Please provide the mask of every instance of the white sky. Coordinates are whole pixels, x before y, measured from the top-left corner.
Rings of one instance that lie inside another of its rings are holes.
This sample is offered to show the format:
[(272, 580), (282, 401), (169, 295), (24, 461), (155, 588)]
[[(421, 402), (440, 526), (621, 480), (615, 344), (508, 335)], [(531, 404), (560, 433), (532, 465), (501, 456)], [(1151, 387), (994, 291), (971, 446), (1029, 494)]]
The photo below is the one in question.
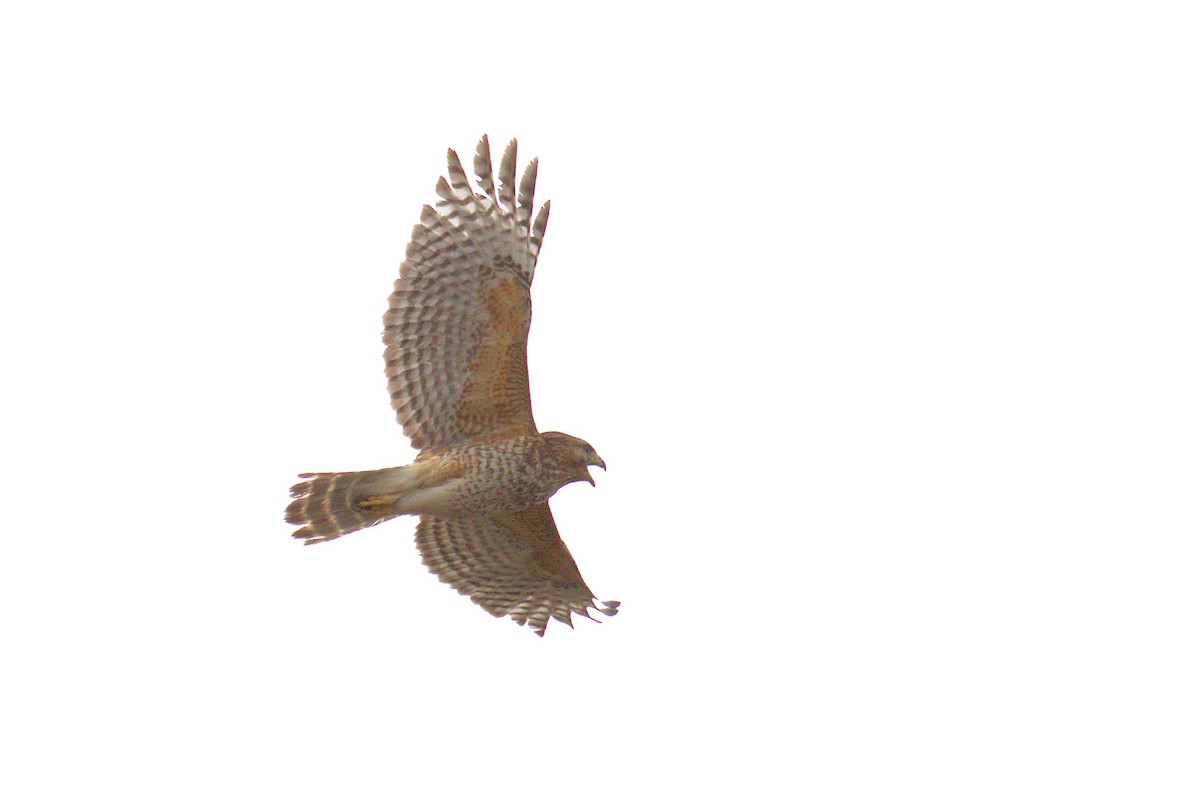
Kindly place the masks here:
[[(430, 809), (1195, 810), (1199, 804), (1198, 501), (1200, 470), (1197, 28), (1186, 3), (878, 3), (679, 5), (408, 4), (134, 3), (7, 3), (0, 17), (4, 150), (0, 150), (5, 520), (1, 620), (0, 805), (7, 809)], [(534, 290), (531, 377), (538, 424), (588, 438), (610, 464), (594, 489), (572, 485), (551, 502), (565, 538), (597, 596), (624, 602), (618, 617), (539, 638), (509, 621), (493, 619), (423, 569), (409, 517), (312, 549), (291, 540), (281, 516), (296, 472), (402, 465), (414, 455), (388, 409), (379, 338), (386, 297), (422, 202), (431, 202), (447, 145), (468, 155), (482, 132), (542, 158), (538, 194), (555, 202)]]

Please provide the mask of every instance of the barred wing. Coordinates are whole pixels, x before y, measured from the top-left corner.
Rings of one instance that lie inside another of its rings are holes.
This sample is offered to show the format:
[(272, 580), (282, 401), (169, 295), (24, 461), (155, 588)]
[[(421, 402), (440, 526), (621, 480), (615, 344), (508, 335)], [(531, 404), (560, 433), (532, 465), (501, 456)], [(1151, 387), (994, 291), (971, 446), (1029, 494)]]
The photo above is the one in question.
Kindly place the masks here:
[(544, 634), (550, 616), (572, 627), (572, 613), (593, 619), (587, 612), (593, 608), (606, 615), (616, 615), (619, 601), (605, 601), (597, 604), (558, 531), (547, 503), (516, 513), (454, 517), (422, 516), (416, 533), (417, 543), (424, 563), (433, 573), (496, 617), (509, 616), (520, 625), (528, 624), (540, 636)]
[(548, 200), (532, 219), (537, 160), (530, 162), (516, 188), (516, 140), (509, 142), (500, 165), (498, 188), (494, 183), (489, 143), (485, 134), (476, 150), (474, 166), (481, 192), (474, 192), (456, 152), (448, 150), (448, 177), (439, 179), (437, 207), (424, 206), (419, 224), (415, 226), (384, 319), (385, 359), (392, 405), (406, 434), (417, 449), (436, 448), (485, 436), (536, 433), (529, 393), (526, 348), (531, 315), (530, 288), (549, 213)]

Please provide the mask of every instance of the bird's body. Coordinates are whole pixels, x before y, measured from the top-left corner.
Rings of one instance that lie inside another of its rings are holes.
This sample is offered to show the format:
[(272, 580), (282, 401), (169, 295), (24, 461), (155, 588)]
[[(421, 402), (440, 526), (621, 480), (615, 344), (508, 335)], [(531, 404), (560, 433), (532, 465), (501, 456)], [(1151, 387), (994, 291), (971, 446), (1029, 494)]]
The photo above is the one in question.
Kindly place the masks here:
[[(573, 481), (592, 481), (572, 463), (573, 443), (579, 443), (580, 457), (587, 460), (589, 445), (556, 431), (489, 441), (473, 441), (420, 453), (412, 464), (374, 471), (308, 475), (291, 490), (294, 500), (286, 516), (291, 523), (305, 526), (294, 535), (310, 544), (330, 540), (367, 525), (400, 515), (430, 515), (453, 517), (476, 513), (516, 512), (545, 503), (557, 490)], [(592, 464), (604, 465), (597, 456)], [(326, 517), (335, 521), (322, 524)]]
[(593, 481), (587, 466), (605, 464), (587, 442), (558, 432), (539, 432), (533, 420), (529, 396), (526, 345), (531, 315), (529, 291), (548, 216), (548, 203), (532, 218), (536, 160), (525, 170), (518, 193), (515, 181), (516, 141), (508, 144), (496, 188), (486, 135), (476, 151), (474, 167), (483, 193), (473, 192), (455, 152), (448, 152), (450, 182), (440, 179), (438, 208), (424, 207), (384, 317), (385, 360), (393, 406), (404, 429), (420, 452), (412, 464), (377, 471), (307, 474), (292, 489), (286, 520), (301, 527), (292, 535), (311, 543), (330, 540), (400, 515), (421, 516), (416, 540), (426, 565), (443, 579), (495, 615), (507, 615), (543, 634), (549, 616), (570, 624), (572, 613), (586, 615), (589, 608), (615, 615), (617, 602), (596, 604), (556, 529), (547, 500), (568, 482)]

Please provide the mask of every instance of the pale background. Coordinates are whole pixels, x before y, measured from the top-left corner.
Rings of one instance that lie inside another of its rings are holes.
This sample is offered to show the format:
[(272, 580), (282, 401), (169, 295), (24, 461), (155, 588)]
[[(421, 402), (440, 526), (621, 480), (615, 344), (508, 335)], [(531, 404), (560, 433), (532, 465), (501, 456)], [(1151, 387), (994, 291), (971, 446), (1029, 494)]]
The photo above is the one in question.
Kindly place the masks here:
[[(7, 809), (434, 809), (1195, 810), (1200, 804), (1198, 307), (1198, 30), (1184, 3), (1002, 3), (654, 4), (320, 4), (8, 3), (0, 16), (4, 421), (0, 805)], [(598, 597), (624, 601), (620, 616), (571, 631), (553, 623), (545, 639), (481, 611), (423, 570), (407, 518), (313, 549), (291, 541), (281, 516), (296, 472), (401, 465), (413, 455), (391, 415), (381, 367), (380, 317), (409, 233), (452, 145), (467, 156), (482, 132), (542, 158), (538, 193), (555, 201), (535, 289), (530, 373), (539, 424), (586, 437), (610, 463), (595, 489), (572, 485), (552, 502), (564, 535)]]

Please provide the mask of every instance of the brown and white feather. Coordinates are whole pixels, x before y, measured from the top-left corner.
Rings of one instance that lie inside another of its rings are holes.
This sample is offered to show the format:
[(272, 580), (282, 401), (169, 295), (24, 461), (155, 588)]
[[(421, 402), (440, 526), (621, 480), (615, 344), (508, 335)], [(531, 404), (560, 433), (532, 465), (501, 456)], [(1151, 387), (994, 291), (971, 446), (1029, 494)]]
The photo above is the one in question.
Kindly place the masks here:
[(548, 502), (528, 509), (509, 513), (449, 517), (422, 516), (417, 532), (417, 542), (424, 564), (442, 580), (497, 617), (509, 616), (520, 625), (528, 624), (540, 637), (551, 617), (573, 627), (572, 614), (594, 619), (587, 613), (590, 608), (609, 616), (616, 614), (619, 601), (597, 602), (558, 532)]
[(549, 214), (549, 201), (533, 214), (537, 161), (529, 162), (518, 183), (516, 139), (508, 143), (495, 175), (487, 136), (478, 143), (472, 166), (480, 192), (475, 191), (456, 152), (447, 151), (447, 174), (437, 182), (437, 205), (422, 208), (384, 316), (385, 363), (392, 406), (419, 456), (411, 465), (367, 472), (306, 474), (292, 489), (286, 520), (300, 527), (292, 534), (308, 543), (326, 541), (399, 515), (419, 515), (417, 542), (424, 563), (443, 580), (495, 616), (507, 616), (543, 635), (550, 617), (572, 626), (572, 615), (617, 614), (618, 601), (597, 602), (559, 534), (547, 500), (568, 481), (592, 481), (586, 465), (604, 465), (591, 446), (566, 434), (537, 431), (530, 402), (526, 349), (531, 316), (530, 289)]
[(549, 209), (544, 205), (530, 230), (537, 161), (525, 171), (518, 200), (515, 178), (516, 140), (509, 143), (501, 163), (498, 191), (492, 178), (490, 154), (486, 137), (479, 143), (474, 164), (483, 193), (473, 191), (458, 156), (452, 149), (447, 156), (448, 178), (439, 179), (437, 207), (425, 207), (414, 230), (384, 318), (385, 363), (392, 404), (406, 434), (417, 449), (437, 448), (492, 435), (536, 433), (529, 395), (526, 350), (531, 313), (530, 288)]

